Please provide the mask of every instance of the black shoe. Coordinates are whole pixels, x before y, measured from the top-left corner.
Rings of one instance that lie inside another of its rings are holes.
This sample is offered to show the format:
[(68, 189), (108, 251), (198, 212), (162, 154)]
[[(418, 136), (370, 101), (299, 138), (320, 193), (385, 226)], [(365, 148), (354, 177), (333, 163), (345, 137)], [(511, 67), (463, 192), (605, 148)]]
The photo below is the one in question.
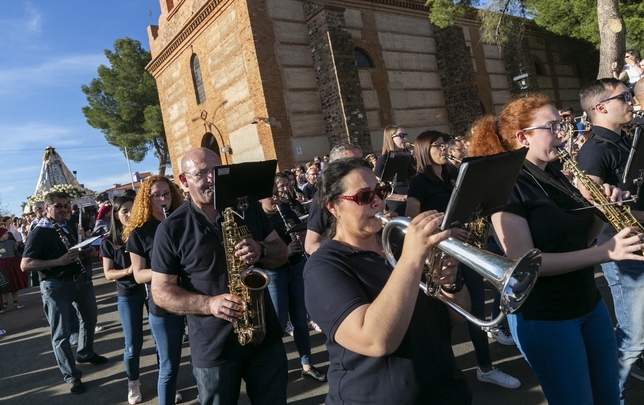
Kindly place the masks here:
[(75, 380), (70, 383), (69, 382), (71, 394), (75, 395), (84, 393), (85, 391), (85, 387), (81, 380), (80, 379), (76, 380)]
[(83, 359), (78, 358), (76, 359), (78, 363), (86, 363), (99, 364), (103, 364), (107, 362), (109, 360), (105, 357), (97, 354), (95, 352), (93, 356), (89, 358)]
[(304, 378), (311, 378), (316, 380), (320, 382), (322, 382), (326, 381), (326, 375), (315, 368), (315, 367), (311, 366), (308, 370), (301, 370), (301, 377)]

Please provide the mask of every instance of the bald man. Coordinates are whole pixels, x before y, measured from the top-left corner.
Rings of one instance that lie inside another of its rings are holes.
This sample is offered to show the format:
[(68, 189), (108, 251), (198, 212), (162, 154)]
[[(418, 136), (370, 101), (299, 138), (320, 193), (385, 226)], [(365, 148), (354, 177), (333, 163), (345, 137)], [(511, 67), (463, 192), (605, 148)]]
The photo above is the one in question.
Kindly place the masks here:
[[(233, 328), (233, 322), (242, 317), (242, 300), (229, 292), (227, 260), (222, 243), (222, 213), (214, 208), (213, 168), (221, 165), (221, 160), (212, 150), (198, 147), (186, 153), (181, 162), (180, 182), (190, 193), (190, 200), (174, 211), (158, 228), (155, 236), (151, 288), (157, 304), (173, 313), (187, 315), (189, 328), (192, 362), (201, 404), (232, 405), (238, 402), (241, 380), (245, 380), (251, 403), (255, 405), (286, 404), (287, 362), (282, 339), (283, 332), (268, 293), (263, 294), (263, 304), (266, 314), (266, 335), (261, 343), (241, 345)], [(243, 239), (235, 247), (236, 263), (242, 268), (252, 266), (273, 268), (287, 261), (287, 247), (275, 231), (258, 202), (252, 202), (244, 213), (244, 219), (234, 216), (239, 229), (248, 230), (252, 237)]]
[(642, 108), (642, 104), (644, 103), (644, 79), (640, 79), (635, 85), (633, 89), (634, 96), (638, 101), (640, 105), (640, 108)]

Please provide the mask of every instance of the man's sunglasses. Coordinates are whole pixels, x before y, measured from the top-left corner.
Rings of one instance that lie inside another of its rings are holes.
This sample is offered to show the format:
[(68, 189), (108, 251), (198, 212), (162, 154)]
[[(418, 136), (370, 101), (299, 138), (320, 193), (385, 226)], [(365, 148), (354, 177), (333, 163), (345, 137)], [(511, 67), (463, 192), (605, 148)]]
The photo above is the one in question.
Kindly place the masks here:
[[(599, 104), (607, 102), (611, 100), (617, 99), (621, 99), (624, 103), (633, 102), (633, 98), (629, 90), (624, 92), (619, 94), (600, 101), (596, 104)], [(595, 106), (591, 109), (595, 110)]]
[(56, 209), (69, 209), (70, 207), (70, 205), (68, 204), (61, 204), (59, 203), (52, 206)]
[(382, 184), (377, 186), (372, 190), (365, 190), (357, 192), (355, 195), (339, 195), (338, 197), (339, 199), (352, 201), (359, 205), (366, 205), (372, 203), (376, 195), (383, 201), (390, 196), (393, 192), (393, 187), (389, 184)]

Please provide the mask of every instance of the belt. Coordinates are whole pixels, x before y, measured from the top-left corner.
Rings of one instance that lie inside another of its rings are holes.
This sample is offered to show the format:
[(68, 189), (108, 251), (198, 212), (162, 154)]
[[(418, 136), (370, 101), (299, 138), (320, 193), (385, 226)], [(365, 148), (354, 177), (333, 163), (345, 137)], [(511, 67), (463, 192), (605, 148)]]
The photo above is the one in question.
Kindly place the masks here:
[(49, 280), (70, 281), (78, 281), (78, 279), (85, 273), (77, 273), (72, 275), (61, 277), (49, 277), (44, 280)]

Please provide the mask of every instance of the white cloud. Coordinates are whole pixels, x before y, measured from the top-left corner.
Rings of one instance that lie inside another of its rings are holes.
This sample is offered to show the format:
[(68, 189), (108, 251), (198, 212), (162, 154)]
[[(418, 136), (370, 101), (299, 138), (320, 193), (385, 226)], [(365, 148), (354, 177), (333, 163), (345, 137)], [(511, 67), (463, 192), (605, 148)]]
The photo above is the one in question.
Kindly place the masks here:
[(56, 147), (65, 146), (71, 146), (80, 144), (80, 140), (75, 140), (69, 136), (76, 132), (76, 128), (42, 122), (30, 122), (23, 124), (13, 125), (0, 123), (0, 135), (3, 140), (3, 149), (9, 151), (19, 151), (23, 153), (27, 150), (33, 150), (41, 154), (44, 154), (45, 147), (54, 142)]
[(26, 2), (22, 13), (18, 16), (8, 18), (6, 17), (0, 19), (0, 34), (3, 40), (10, 42), (18, 42), (22, 43), (29, 42), (35, 37), (39, 36), (42, 32), (44, 20), (43, 13), (30, 2)]
[(13, 67), (8, 69), (0, 69), (0, 95), (15, 94), (19, 94), (23, 95), (38, 91), (42, 91), (42, 87), (63, 87), (73, 83), (78, 83), (80, 75), (82, 77), (95, 75), (99, 65), (108, 63), (103, 53), (68, 55), (48, 59), (38, 65)]

